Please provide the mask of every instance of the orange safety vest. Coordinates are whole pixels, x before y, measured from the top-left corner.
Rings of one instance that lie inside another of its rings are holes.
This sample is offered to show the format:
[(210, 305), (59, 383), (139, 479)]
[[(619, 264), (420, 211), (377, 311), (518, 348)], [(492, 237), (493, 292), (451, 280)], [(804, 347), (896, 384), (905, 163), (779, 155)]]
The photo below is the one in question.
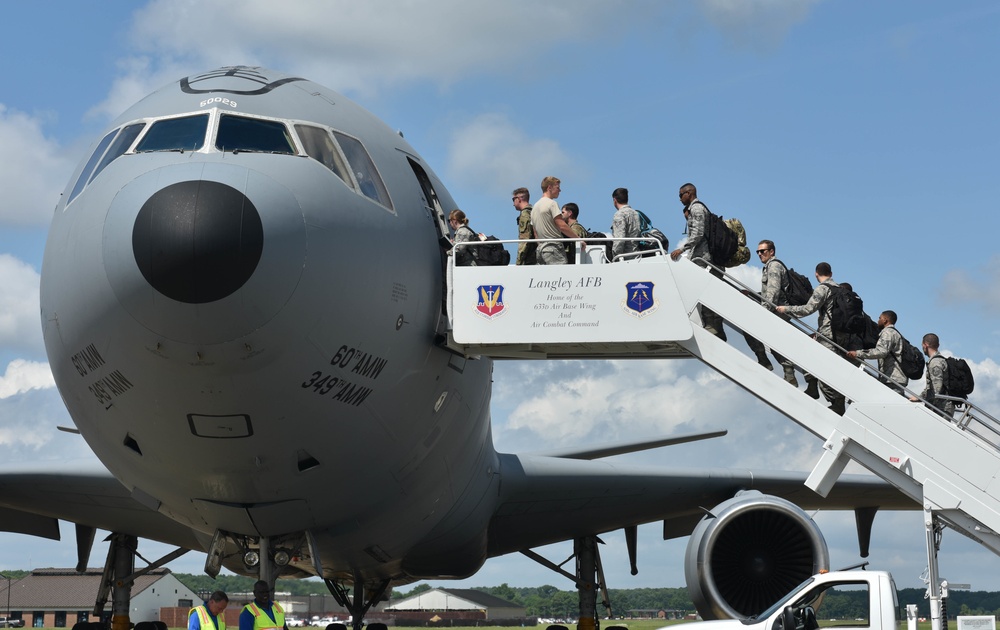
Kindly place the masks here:
[[(202, 605), (190, 610), (188, 616), (189, 620), (192, 612), (198, 614), (200, 626), (202, 630), (213, 630), (216, 625), (212, 620), (212, 618), (207, 608), (207, 605)], [(226, 630), (224, 612), (215, 618), (218, 625), (218, 630)]]
[(250, 611), (254, 616), (254, 630), (283, 630), (285, 625), (283, 608), (276, 602), (272, 602), (272, 612), (275, 617), (273, 621), (266, 611), (257, 606), (254, 601), (245, 606), (245, 610)]

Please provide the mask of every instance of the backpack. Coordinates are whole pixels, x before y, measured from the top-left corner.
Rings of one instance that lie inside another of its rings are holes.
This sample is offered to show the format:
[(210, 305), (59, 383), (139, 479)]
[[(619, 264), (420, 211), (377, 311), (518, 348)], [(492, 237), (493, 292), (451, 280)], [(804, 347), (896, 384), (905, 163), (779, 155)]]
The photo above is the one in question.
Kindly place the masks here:
[[(600, 246), (605, 248), (605, 257), (607, 261), (611, 261), (613, 256), (612, 251), (612, 241), (585, 241), (588, 246)], [(602, 239), (608, 239), (608, 234), (601, 232), (589, 232), (587, 237), (595, 239), (599, 238)]]
[(908, 379), (915, 380), (923, 377), (925, 364), (922, 352), (911, 344), (900, 334), (902, 345), (900, 367)]
[(873, 349), (877, 344), (880, 331), (876, 322), (871, 319), (867, 314), (864, 314), (865, 324), (865, 330), (859, 335), (861, 348), (859, 349)]
[(831, 297), (833, 301), (831, 326), (834, 331), (849, 334), (863, 335), (865, 333), (867, 316), (863, 310), (863, 301), (856, 293), (839, 286), (831, 286)]
[(739, 239), (737, 235), (720, 216), (714, 214), (702, 203), (706, 211), (705, 238), (713, 263), (719, 266), (729, 266), (729, 262), (736, 254), (739, 247)]
[(735, 267), (746, 263), (750, 260), (751, 254), (749, 248), (747, 247), (746, 234), (744, 227), (739, 219), (732, 217), (724, 220), (726, 225), (737, 237), (737, 248), (735, 253), (725, 263), (725, 267)]
[(790, 305), (803, 305), (807, 303), (813, 292), (813, 288), (810, 281), (807, 277), (784, 265), (781, 261), (776, 259), (786, 270), (786, 285), (782, 288), (785, 294), (786, 299)]
[(952, 357), (946, 357), (947, 367), (947, 381), (945, 385), (947, 395), (959, 398), (966, 398), (970, 395), (974, 389), (974, 379), (970, 368), (967, 362), (963, 359)]
[[(478, 266), (507, 266), (510, 262), (510, 254), (498, 240), (495, 236), (491, 235), (486, 237), (484, 241), (490, 244), (476, 246), (470, 248), (473, 252)], [(488, 242), (495, 241), (492, 243)]]
[(659, 251), (659, 247), (662, 246), (664, 252), (669, 253), (669, 240), (661, 231), (653, 226), (651, 220), (642, 212), (633, 208), (638, 215), (640, 227), (640, 237), (647, 237), (647, 240), (636, 242), (637, 250), (642, 251)]

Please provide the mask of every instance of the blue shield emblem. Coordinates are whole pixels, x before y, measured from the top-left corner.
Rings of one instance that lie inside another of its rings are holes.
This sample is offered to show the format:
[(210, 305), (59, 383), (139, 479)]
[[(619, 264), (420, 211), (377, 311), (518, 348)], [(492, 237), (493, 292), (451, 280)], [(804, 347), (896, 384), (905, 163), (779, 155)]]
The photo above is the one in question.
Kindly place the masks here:
[(625, 301), (625, 306), (636, 314), (641, 314), (654, 306), (653, 291), (654, 283), (646, 281), (647, 282), (636, 282), (626, 283), (626, 287), (627, 295)]

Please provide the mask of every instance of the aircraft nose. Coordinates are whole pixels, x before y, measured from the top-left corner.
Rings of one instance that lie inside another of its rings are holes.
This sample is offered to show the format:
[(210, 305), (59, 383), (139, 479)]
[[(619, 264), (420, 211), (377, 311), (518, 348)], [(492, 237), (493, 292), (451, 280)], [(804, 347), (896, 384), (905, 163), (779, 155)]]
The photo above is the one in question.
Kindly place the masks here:
[(296, 195), (267, 169), (222, 163), (172, 164), (147, 171), (127, 181), (114, 195), (103, 221), (103, 268), (120, 307), (157, 338), (202, 345), (230, 342), (265, 327), (288, 303), (298, 286), (305, 264), (307, 234), (303, 210)]
[(132, 249), (138, 268), (150, 286), (169, 298), (189, 304), (203, 304), (227, 297), (242, 287), (253, 274), (260, 260), (263, 247), (263, 230), (260, 216), (255, 206), (241, 191), (220, 182), (195, 180), (171, 184), (153, 194), (142, 206), (135, 220), (132, 233)]

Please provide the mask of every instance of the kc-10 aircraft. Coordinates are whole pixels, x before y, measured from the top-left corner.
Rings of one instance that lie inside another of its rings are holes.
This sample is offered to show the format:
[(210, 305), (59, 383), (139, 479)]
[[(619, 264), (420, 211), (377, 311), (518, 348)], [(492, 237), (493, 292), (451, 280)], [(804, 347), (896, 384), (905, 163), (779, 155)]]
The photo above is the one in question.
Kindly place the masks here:
[[(54, 212), (41, 275), (41, 317), (51, 370), (76, 428), (105, 467), (0, 468), (0, 528), (57, 539), (59, 518), (76, 524), (80, 567), (86, 566), (96, 528), (113, 532), (105, 588), (114, 588), (113, 628), (128, 628), (128, 588), (139, 536), (206, 553), (206, 572), (214, 576), (221, 568), (263, 578), (320, 576), (362, 627), (363, 613), (392, 586), (428, 578), (462, 578), (474, 574), (488, 558), (562, 541), (575, 540), (578, 584), (593, 583), (597, 562), (592, 542), (601, 534), (624, 529), (635, 567), (635, 526), (662, 520), (665, 539), (692, 534), (686, 570), (704, 616), (752, 615), (828, 561), (825, 541), (804, 509), (914, 509), (916, 505), (880, 480), (846, 475), (825, 499), (803, 487), (804, 474), (750, 470), (628, 467), (604, 457), (711, 436), (704, 434), (533, 455), (497, 453), (490, 434), (491, 359), (460, 356), (445, 345), (447, 212), (458, 206), (433, 170), (402, 137), (356, 103), (308, 80), (256, 67), (235, 66), (182, 78), (145, 97), (113, 121), (75, 172)], [(863, 549), (872, 520), (862, 517), (859, 527)]]

